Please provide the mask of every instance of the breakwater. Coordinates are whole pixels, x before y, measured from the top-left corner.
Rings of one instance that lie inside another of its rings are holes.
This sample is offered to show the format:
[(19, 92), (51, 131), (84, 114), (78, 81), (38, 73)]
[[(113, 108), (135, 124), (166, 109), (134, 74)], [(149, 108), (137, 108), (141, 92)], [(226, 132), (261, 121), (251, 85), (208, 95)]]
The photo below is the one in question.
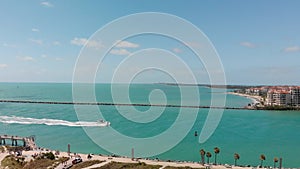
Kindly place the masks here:
[(222, 109), (231, 109), (238, 110), (247, 109), (248, 111), (248, 108), (242, 107), (226, 107), (210, 106), (192, 105), (182, 105), (164, 104), (153, 104), (135, 103), (130, 103), (132, 104), (126, 103), (117, 103), (99, 102), (74, 102), (56, 101), (43, 101), (25, 100), (0, 100), (0, 103), (11, 103), (38, 104), (60, 104), (79, 105), (90, 105), (109, 106), (141, 106), (146, 107), (150, 106), (161, 107), (166, 107), (185, 108), (203, 108)]

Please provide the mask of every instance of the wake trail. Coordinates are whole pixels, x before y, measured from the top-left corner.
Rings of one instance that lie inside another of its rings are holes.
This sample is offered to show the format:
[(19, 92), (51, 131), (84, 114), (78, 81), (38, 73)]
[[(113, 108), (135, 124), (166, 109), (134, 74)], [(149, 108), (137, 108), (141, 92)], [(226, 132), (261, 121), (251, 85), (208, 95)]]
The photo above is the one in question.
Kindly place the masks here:
[(0, 116), (0, 121), (1, 123), (12, 124), (23, 124), (27, 125), (34, 124), (44, 125), (55, 126), (60, 126), (79, 127), (103, 127), (107, 125), (97, 122), (78, 121), (74, 122), (56, 119), (48, 119), (44, 118), (40, 119), (23, 117), (13, 116)]

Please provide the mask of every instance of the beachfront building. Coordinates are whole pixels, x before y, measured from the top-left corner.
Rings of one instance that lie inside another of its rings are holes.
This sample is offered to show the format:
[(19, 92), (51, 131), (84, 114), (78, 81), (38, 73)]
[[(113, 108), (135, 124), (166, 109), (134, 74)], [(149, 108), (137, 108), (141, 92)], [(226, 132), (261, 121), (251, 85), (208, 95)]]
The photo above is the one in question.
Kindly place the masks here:
[(253, 96), (261, 96), (261, 100), (259, 101), (263, 102), (263, 105), (274, 106), (285, 106), (300, 107), (300, 86), (263, 86), (259, 87), (253, 87), (245, 89), (244, 88), (244, 92), (242, 90), (237, 92), (240, 93), (245, 93), (245, 94)]
[(249, 89), (245, 89), (245, 94), (252, 95), (260, 96), (262, 91), (261, 88), (247, 88)]
[(300, 106), (300, 87), (296, 87), (292, 89), (291, 92), (292, 106)]
[(289, 91), (281, 90), (269, 90), (267, 93), (267, 95), (266, 104), (272, 106), (276, 105), (281, 106), (287, 106), (291, 105), (292, 101), (292, 97), (290, 92)]
[(272, 90), (267, 92), (266, 105), (274, 105), (275, 104), (275, 100), (274, 91)]

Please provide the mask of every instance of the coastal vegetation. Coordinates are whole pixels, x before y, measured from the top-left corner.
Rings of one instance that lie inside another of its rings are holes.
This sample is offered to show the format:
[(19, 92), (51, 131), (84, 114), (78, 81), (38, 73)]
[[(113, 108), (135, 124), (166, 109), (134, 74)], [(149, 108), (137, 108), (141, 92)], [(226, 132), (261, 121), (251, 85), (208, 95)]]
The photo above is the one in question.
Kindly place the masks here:
[[(163, 166), (157, 165), (149, 165), (142, 162), (138, 163), (127, 163), (115, 162), (111, 162), (103, 166), (94, 168), (95, 169), (158, 169)], [(188, 166), (182, 167), (167, 166), (163, 168), (166, 169), (204, 169), (202, 168), (193, 168)], [(74, 167), (70, 168), (73, 169), (73, 168)]]
[[(209, 160), (212, 156), (213, 155), (209, 152), (205, 152), (204, 148), (203, 150), (202, 148), (199, 152), (200, 154), (202, 166), (203, 165), (205, 164), (205, 154), (207, 158), (207, 164), (211, 163), (209, 161)], [(214, 156), (214, 161), (215, 159), (214, 163), (216, 166), (217, 162), (217, 154), (221, 153), (220, 152), (220, 149), (217, 147), (215, 147), (214, 150), (215, 155)]]
[(237, 166), (237, 160), (241, 159), (240, 158), (239, 154), (237, 153), (235, 153), (234, 156), (235, 166)]
[[(1, 165), (0, 169), (46, 169), (55, 169), (58, 165), (64, 163), (70, 159), (67, 157), (60, 157), (56, 156), (51, 152), (47, 152), (43, 153), (36, 155), (38, 156), (32, 155), (33, 159), (29, 161), (25, 160), (25, 156), (19, 156), (14, 154), (8, 155), (1, 161)], [(125, 163), (127, 162), (117, 162), (113, 161), (100, 167), (96, 167), (93, 169), (156, 169), (161, 168), (164, 164), (156, 164), (158, 165), (149, 164), (146, 162), (140, 162), (138, 161), (133, 163), (131, 162)], [(107, 161), (98, 159), (96, 160), (87, 160), (72, 166), (71, 169), (78, 169), (88, 167), (105, 162)], [(200, 150), (201, 162), (204, 167), (204, 162), (206, 157), (207, 164), (211, 165), (210, 160), (213, 154), (203, 149)], [(213, 150), (215, 156), (213, 165), (217, 165), (217, 158), (220, 152), (220, 148), (216, 147)], [(167, 166), (166, 169), (191, 169), (191, 166), (178, 167), (171, 166)], [(234, 161), (234, 165), (238, 167), (237, 162), (240, 158), (240, 156), (237, 152), (233, 154)], [(263, 153), (259, 156), (260, 162), (260, 166), (263, 167), (263, 163), (266, 159), (266, 157)], [(276, 164), (280, 161), (276, 156), (273, 160), (274, 164), (274, 168), (276, 168)], [(224, 167), (231, 167), (231, 165), (225, 164)], [(269, 167), (268, 165), (264, 167)]]
[(205, 162), (204, 161), (205, 157), (205, 153), (206, 153), (204, 149), (202, 149), (200, 150), (201, 162), (203, 166)]
[(208, 152), (206, 153), (207, 161), (208, 165), (209, 164), (209, 160), (211, 157), (212, 156), (210, 152)]
[[(203, 149), (202, 148), (199, 152), (201, 160), (200, 163), (201, 164), (204, 166), (205, 162), (205, 156), (207, 161), (206, 165), (207, 164), (211, 164), (210, 161), (210, 157), (211, 159), (212, 155), (211, 153), (207, 151), (207, 152)], [(220, 148), (216, 147), (212, 150), (214, 150), (215, 156), (215, 157), (213, 165), (218, 165), (217, 162), (217, 156), (220, 152)], [(240, 166), (242, 165), (238, 165), (237, 162), (240, 158), (240, 155), (238, 153), (234, 153), (233, 155), (234, 161), (234, 166)], [(263, 167), (263, 163), (266, 159), (266, 156), (263, 154), (262, 153), (259, 157), (260, 161), (260, 165), (259, 166)], [(279, 161), (279, 160), (276, 156), (273, 160), (274, 164), (273, 166), (275, 169), (277, 165), (276, 165)], [(225, 164), (226, 165), (230, 166), (231, 165)], [(264, 166), (267, 167), (271, 167), (269, 166)], [(249, 166), (251, 165), (246, 165)]]
[(214, 148), (215, 156), (215, 161), (214, 163), (216, 166), (217, 162), (217, 154), (221, 153), (220, 152), (220, 149), (217, 147)]
[(1, 162), (1, 166), (2, 168), (17, 169), (23, 169), (24, 165), (25, 165), (24, 161), (22, 161), (18, 158), (13, 155), (9, 155), (5, 157)]
[[(209, 152), (205, 152), (204, 148), (203, 150), (202, 148), (199, 152), (200, 154), (202, 166), (203, 165), (205, 164), (205, 154), (207, 158), (207, 164), (211, 163), (209, 161), (209, 160), (212, 156), (213, 155)], [(217, 156), (220, 152), (220, 148), (216, 147), (214, 149), (214, 155), (215, 153), (214, 158), (214, 165), (217, 165)]]
[(274, 159), (274, 168), (276, 168), (276, 163), (278, 162), (278, 158), (276, 156)]
[(147, 165), (147, 164), (142, 162), (138, 163), (127, 163), (115, 162), (111, 162), (103, 166), (96, 168), (94, 169), (158, 169), (162, 166), (158, 165)]
[(260, 157), (261, 162), (260, 166), (262, 167), (263, 165), (263, 161), (267, 159), (266, 158), (264, 154), (261, 154)]
[(28, 162), (25, 161), (25, 157), (21, 156), (9, 155), (4, 158), (1, 162), (1, 167), (7, 169), (47, 169), (54, 168), (60, 164), (61, 163), (68, 160), (70, 158), (65, 157), (62, 157), (57, 159), (53, 159), (54, 156), (53, 153), (49, 152), (50, 153), (44, 153), (40, 156)]
[(25, 164), (23, 168), (21, 169), (44, 169), (55, 168), (59, 163), (60, 162), (55, 163), (56, 161), (48, 159), (35, 159), (37, 160), (33, 160)]

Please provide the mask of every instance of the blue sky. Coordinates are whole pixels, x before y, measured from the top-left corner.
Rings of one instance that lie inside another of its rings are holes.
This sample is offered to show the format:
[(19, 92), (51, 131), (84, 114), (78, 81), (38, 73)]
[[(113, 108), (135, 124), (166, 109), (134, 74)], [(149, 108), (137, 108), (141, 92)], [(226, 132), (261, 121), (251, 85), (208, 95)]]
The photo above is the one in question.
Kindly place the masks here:
[[(66, 0), (62, 1), (54, 0), (45, 1), (37, 0), (24, 1), (4, 0), (0, 2), (0, 81), (5, 82), (71, 82), (75, 63), (78, 55), (85, 42), (93, 33), (106, 24), (120, 17), (141, 12), (160, 12), (172, 14), (187, 20), (203, 31), (215, 47), (218, 52), (224, 68), (228, 84), (285, 84), (300, 85), (300, 24), (299, 20), (300, 14), (300, 1), (294, 0), (264, 0), (244, 1), (228, 0), (174, 1), (162, 1), (128, 0), (120, 1), (110, 0), (92, 1)], [(195, 63), (191, 57), (192, 53), (176, 42), (153, 36), (149, 37), (140, 37), (130, 38), (123, 42), (120, 47), (111, 51), (105, 65), (109, 67), (108, 72), (114, 69), (116, 65), (130, 53), (147, 48), (160, 48), (178, 54), (196, 73), (198, 83), (208, 83), (207, 77), (201, 74), (203, 67)], [(96, 78), (98, 82), (109, 82), (110, 73), (104, 72)], [(152, 72), (144, 75), (144, 80), (148, 78), (154, 81), (162, 82), (168, 80), (157, 75), (156, 78), (151, 77)]]

